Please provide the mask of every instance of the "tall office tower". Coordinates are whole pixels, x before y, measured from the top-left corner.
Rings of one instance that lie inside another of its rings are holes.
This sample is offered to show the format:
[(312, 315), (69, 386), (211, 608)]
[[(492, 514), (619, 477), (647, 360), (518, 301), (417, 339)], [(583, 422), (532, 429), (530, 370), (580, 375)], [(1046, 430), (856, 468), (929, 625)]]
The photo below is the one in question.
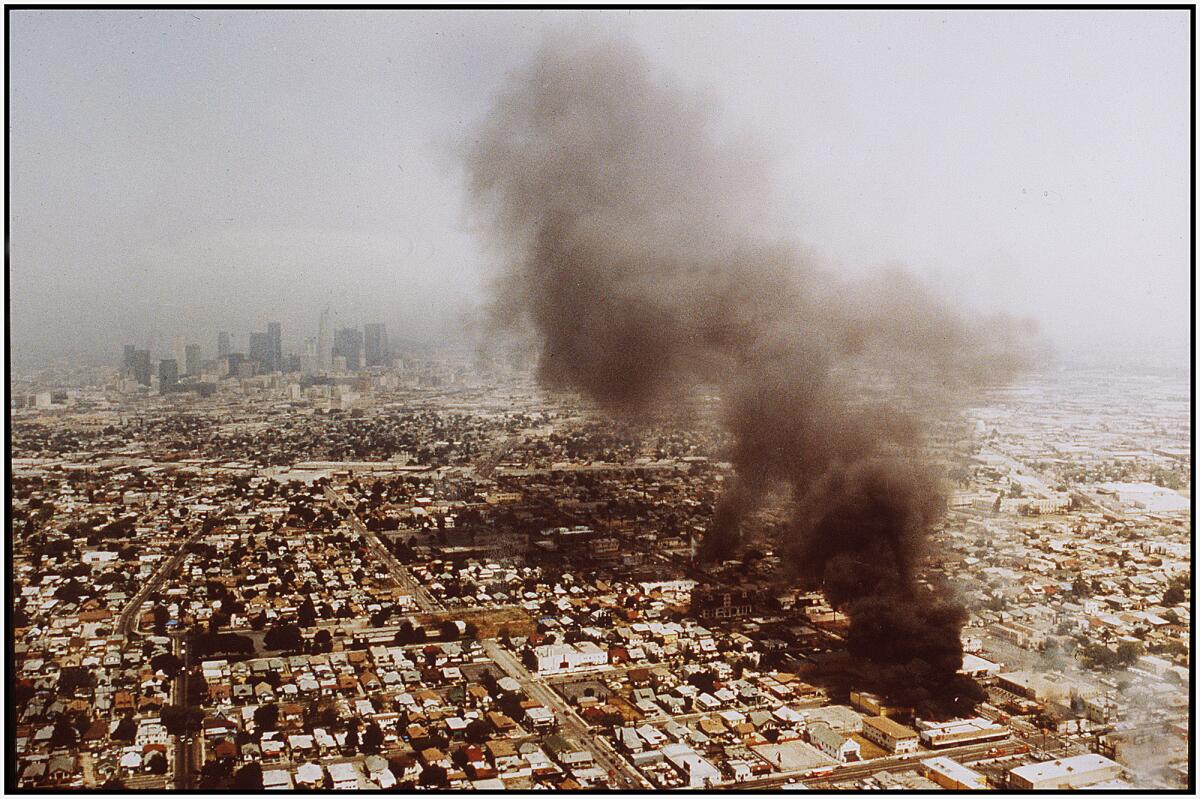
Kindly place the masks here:
[(136, 345), (128, 344), (124, 346), (122, 365), (122, 372), (126, 375), (132, 374), (136, 366), (137, 350)]
[(240, 353), (230, 353), (226, 358), (228, 366), (228, 374), (232, 376), (236, 376), (240, 373), (242, 363), (245, 358), (244, 354)]
[(223, 331), (218, 333), (217, 346), (218, 359), (226, 358), (230, 353), (230, 337), (228, 333)]
[(346, 360), (346, 368), (350, 371), (357, 371), (362, 368), (363, 334), (357, 328), (342, 328), (336, 330), (334, 335), (333, 356), (343, 356)]
[(313, 375), (319, 370), (317, 339), (310, 337), (305, 340), (304, 351), (300, 358), (301, 366), (301, 371), (306, 375)]
[(386, 365), (388, 356), (388, 347), (386, 329), (385, 325), (381, 323), (372, 323), (364, 326), (365, 340), (365, 363), (367, 367)]
[(178, 369), (182, 369), (186, 361), (186, 347), (184, 339), (179, 336), (173, 338), (172, 353)]
[(268, 333), (252, 332), (249, 337), (248, 355), (250, 359), (258, 362), (262, 371), (270, 370), (273, 357), (273, 347)]
[(177, 384), (178, 378), (178, 362), (173, 359), (162, 359), (159, 364), (160, 393), (167, 393)]
[(321, 311), (319, 318), (318, 340), (317, 344), (318, 368), (323, 371), (329, 371), (332, 367), (332, 334), (330, 322), (330, 314), (328, 306)]
[(144, 350), (136, 350), (134, 358), (134, 376), (137, 382), (144, 386), (150, 386), (152, 381), (150, 350), (146, 349)]
[(201, 370), (201, 359), (200, 346), (197, 344), (188, 344), (185, 348), (185, 374), (189, 376), (195, 376), (200, 374)]
[(270, 322), (267, 326), (267, 334), (272, 346), (272, 352), (271, 371), (283, 371), (283, 358), (281, 342), (281, 326), (279, 322)]

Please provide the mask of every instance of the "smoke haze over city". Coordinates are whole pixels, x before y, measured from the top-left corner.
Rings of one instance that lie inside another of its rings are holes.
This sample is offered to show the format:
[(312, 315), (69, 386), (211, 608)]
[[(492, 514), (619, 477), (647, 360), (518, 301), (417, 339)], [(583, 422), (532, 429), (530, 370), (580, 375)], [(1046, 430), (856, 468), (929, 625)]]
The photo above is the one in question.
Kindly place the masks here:
[(338, 324), (385, 321), (398, 341), (469, 341), (491, 269), (486, 248), (465, 220), (460, 154), (510, 72), (529, 60), (549, 30), (587, 28), (622, 36), (644, 52), (648, 70), (669, 75), (719, 113), (716, 135), (737, 143), (750, 131), (783, 201), (772, 213), (798, 225), (802, 245), (849, 275), (899, 263), (964, 310), (1029, 315), (1061, 353), (1115, 351), (1171, 360), (1183, 352), (1172, 333), (1186, 325), (1188, 274), (1187, 97), (1186, 32), (1165, 15), (961, 13), (679, 14), (664, 25), (661, 15), (496, 13), (161, 12), (24, 11), (12, 13), (10, 144), (10, 255), (12, 346), (16, 360), (76, 354), (111, 363), (123, 342), (164, 345), (177, 335), (213, 350), (219, 329), (244, 333), (281, 320), (287, 347), (312, 335), (319, 309), (331, 303)]
[(1194, 791), (1194, 395), (1192, 318), (1194, 9), (604, 11), (137, 8), (8, 10), (8, 603), (6, 792), (511, 791), (852, 791)]

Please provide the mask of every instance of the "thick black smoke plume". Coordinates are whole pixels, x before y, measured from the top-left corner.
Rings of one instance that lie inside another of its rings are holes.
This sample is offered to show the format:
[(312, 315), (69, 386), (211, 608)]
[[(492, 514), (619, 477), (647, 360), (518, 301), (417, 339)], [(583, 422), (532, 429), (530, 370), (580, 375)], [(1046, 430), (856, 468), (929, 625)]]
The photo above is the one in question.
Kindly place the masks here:
[(790, 486), (798, 509), (786, 549), (797, 580), (819, 586), (850, 618), (849, 649), (878, 664), (879, 688), (894, 698), (914, 695), (898, 682), (915, 680), (926, 709), (946, 708), (960, 692), (954, 676), (962, 657), (959, 635), (966, 614), (957, 604), (918, 585), (916, 576), (931, 528), (944, 506), (933, 478), (914, 460), (920, 440), (919, 420), (862, 390), (860, 375), (886, 373), (896, 398), (909, 397), (909, 387), (933, 378), (945, 399), (973, 379), (996, 379), (1017, 364), (1009, 353), (1020, 334), (999, 318), (971, 325), (900, 270), (853, 281), (820, 268), (775, 224), (763, 162), (744, 146), (721, 139), (706, 99), (654, 79), (639, 52), (611, 40), (574, 39), (545, 46), (529, 69), (515, 76), (479, 131), (468, 161), (471, 196), (504, 263), (496, 304), (504, 321), (531, 323), (541, 339), (540, 374), (548, 384), (582, 391), (616, 413), (663, 407), (693, 385), (719, 386), (734, 445), (735, 478), (703, 547), (708, 557), (725, 556), (739, 545), (742, 520), (772, 486)]

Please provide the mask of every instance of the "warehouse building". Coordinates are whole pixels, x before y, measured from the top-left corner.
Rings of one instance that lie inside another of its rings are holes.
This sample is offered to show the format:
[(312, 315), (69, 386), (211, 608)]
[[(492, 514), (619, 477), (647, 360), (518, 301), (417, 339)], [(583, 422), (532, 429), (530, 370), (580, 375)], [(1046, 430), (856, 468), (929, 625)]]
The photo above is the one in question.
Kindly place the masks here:
[(1118, 763), (1100, 755), (1091, 753), (1064, 759), (1043, 762), (1018, 767), (1009, 772), (1009, 787), (1018, 790), (1056, 790), (1084, 788), (1119, 778), (1123, 769)]
[(917, 750), (919, 742), (919, 736), (915, 731), (884, 716), (865, 719), (862, 726), (862, 735), (870, 741), (887, 751), (896, 754), (907, 754)]

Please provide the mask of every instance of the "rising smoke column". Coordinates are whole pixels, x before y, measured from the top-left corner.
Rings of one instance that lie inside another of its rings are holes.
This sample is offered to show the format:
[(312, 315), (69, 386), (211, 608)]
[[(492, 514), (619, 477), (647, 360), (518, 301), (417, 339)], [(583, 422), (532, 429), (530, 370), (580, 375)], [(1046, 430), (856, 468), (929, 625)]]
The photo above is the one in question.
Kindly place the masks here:
[(550, 386), (581, 391), (615, 414), (668, 407), (692, 386), (716, 386), (723, 396), (724, 421), (733, 437), (735, 474), (702, 550), (714, 559), (737, 549), (742, 521), (771, 487), (789, 486), (798, 507), (784, 549), (798, 582), (818, 587), (851, 618), (848, 649), (877, 665), (869, 679), (892, 699), (910, 698), (931, 712), (944, 712), (962, 696), (955, 672), (960, 666), (963, 608), (918, 584), (916, 573), (944, 502), (929, 471), (918, 462), (919, 420), (860, 390), (852, 376), (867, 367), (885, 369), (901, 394), (919, 380), (936, 379), (949, 397), (956, 383), (998, 374), (1014, 366), (1009, 346), (1018, 335), (1000, 320), (969, 324), (899, 269), (862, 279), (847, 279), (815, 264), (776, 221), (763, 160), (742, 142), (730, 143), (715, 129), (712, 100), (656, 79), (639, 53), (621, 42), (575, 37), (547, 43), (527, 69), (514, 76), (479, 129), (467, 159), (471, 199), (502, 264), (494, 304), (499, 321), (531, 326), (540, 340), (539, 376)]

